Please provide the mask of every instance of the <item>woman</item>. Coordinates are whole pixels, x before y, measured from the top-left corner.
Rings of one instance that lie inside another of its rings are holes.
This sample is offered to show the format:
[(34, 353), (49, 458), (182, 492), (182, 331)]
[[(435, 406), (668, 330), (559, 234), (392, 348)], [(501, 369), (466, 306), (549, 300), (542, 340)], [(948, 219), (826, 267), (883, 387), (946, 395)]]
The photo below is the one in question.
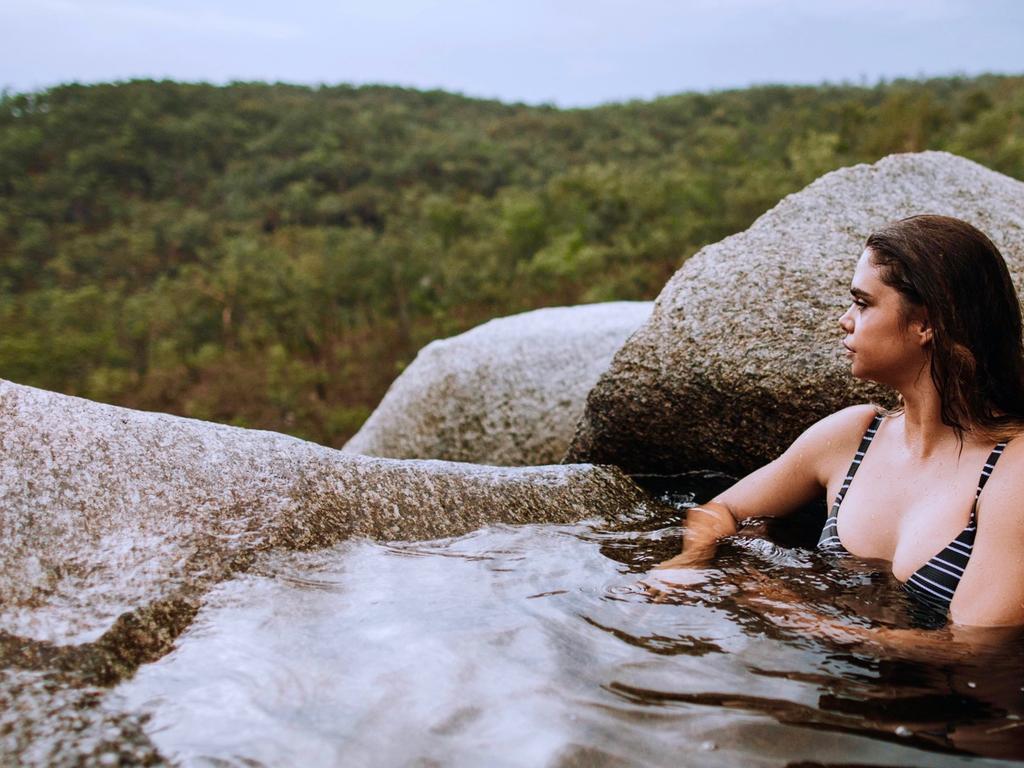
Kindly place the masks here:
[(713, 556), (717, 539), (736, 533), (739, 522), (752, 517), (783, 515), (825, 494), (833, 503), (818, 546), (827, 552), (891, 561), (892, 572), (914, 599), (948, 614), (955, 625), (994, 627), (1024, 625), (1024, 440), (1014, 439), (1024, 427), (1024, 354), (1020, 305), (1002, 255), (986, 236), (968, 223), (949, 217), (922, 214), (890, 224), (870, 235), (851, 282), (852, 304), (838, 321), (853, 376), (889, 385), (900, 394), (900, 407), (890, 412), (873, 405), (852, 406), (811, 425), (778, 459), (749, 475), (711, 501), (688, 511), (683, 552), (658, 568), (676, 568), (701, 563)]

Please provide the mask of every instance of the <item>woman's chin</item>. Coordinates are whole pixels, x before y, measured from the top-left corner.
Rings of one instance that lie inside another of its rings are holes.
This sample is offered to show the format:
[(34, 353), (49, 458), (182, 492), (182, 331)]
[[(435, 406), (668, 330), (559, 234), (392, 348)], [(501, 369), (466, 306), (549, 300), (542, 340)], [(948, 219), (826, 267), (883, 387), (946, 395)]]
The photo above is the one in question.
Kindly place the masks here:
[(850, 373), (853, 377), (863, 381), (875, 381), (862, 367), (858, 366), (856, 360), (851, 360)]
[(887, 386), (891, 386), (888, 380), (884, 380), (873, 374), (860, 368), (855, 363), (851, 365), (850, 374), (858, 380)]

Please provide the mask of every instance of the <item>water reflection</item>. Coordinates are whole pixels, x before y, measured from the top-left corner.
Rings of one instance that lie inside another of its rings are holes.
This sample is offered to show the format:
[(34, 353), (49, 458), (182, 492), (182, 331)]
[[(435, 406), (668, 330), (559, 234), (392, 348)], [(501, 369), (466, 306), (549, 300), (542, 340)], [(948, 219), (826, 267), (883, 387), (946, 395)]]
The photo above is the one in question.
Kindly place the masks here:
[[(807, 549), (790, 549), (767, 540), (757, 531), (723, 548), (713, 568), (701, 569), (663, 601), (654, 603), (639, 577), (678, 548), (682, 512), (670, 519), (636, 519), (565, 526), (492, 527), (457, 539), (418, 543), (351, 542), (327, 551), (268, 555), (247, 575), (218, 587), (174, 652), (118, 689), (128, 707), (150, 713), (149, 734), (166, 755), (184, 764), (347, 765), (777, 765), (793, 762), (926, 765), (982, 765), (1023, 756), (1024, 665), (1018, 640), (980, 658), (890, 658), (847, 640), (809, 633), (800, 622), (801, 612), (823, 613), (851, 626), (908, 627), (913, 623), (901, 592), (879, 568), (834, 568)], [(690, 489), (671, 491), (677, 504), (708, 493), (699, 477)]]

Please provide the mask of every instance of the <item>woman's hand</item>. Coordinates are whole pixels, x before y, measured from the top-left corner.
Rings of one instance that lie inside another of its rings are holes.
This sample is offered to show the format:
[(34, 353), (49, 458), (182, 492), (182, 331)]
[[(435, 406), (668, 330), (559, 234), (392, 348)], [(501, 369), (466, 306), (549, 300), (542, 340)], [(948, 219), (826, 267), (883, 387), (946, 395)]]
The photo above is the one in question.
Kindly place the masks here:
[(656, 583), (641, 582), (647, 594), (657, 602), (663, 602), (670, 597), (671, 590), (701, 580), (702, 576), (692, 571), (694, 567), (706, 564), (713, 559), (719, 538), (735, 534), (737, 530), (736, 521), (728, 507), (715, 501), (704, 505), (690, 508), (687, 513), (681, 553), (657, 565), (652, 569), (651, 578)]
[(713, 559), (717, 548), (717, 543), (720, 538), (733, 535), (738, 531), (736, 521), (728, 507), (718, 502), (710, 502), (704, 505), (693, 507), (688, 510), (684, 533), (682, 553), (656, 566), (655, 570), (682, 568), (687, 568), (704, 564)]

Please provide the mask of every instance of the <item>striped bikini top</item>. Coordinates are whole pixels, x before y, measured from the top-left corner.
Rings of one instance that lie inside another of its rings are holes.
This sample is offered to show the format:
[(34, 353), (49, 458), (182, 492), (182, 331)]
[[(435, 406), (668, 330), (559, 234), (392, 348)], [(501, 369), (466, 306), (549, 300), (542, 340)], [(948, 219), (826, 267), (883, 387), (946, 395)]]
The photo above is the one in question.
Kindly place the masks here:
[[(1006, 446), (1006, 442), (997, 444), (990, 454), (981, 473), (967, 525), (951, 543), (911, 575), (903, 587), (911, 596), (920, 602), (945, 614), (971, 555), (976, 532), (976, 509), (978, 499), (995, 465)], [(839, 539), (837, 524), (839, 508), (866, 453), (884, 417), (880, 414), (875, 416), (865, 433), (833, 503), (818, 543), (818, 548), (831, 554), (849, 554)]]

